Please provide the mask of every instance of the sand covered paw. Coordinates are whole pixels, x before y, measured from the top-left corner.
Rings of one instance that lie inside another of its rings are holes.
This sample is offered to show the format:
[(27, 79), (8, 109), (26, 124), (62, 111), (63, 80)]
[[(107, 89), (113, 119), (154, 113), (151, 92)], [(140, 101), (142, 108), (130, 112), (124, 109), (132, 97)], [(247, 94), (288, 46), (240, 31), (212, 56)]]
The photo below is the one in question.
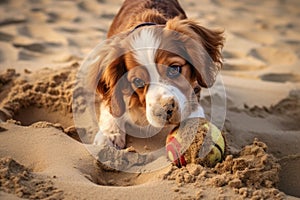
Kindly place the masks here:
[(120, 133), (111, 133), (113, 134), (106, 135), (106, 137), (108, 144), (109, 144), (117, 148), (118, 149), (124, 149), (126, 144), (126, 134)]
[(103, 134), (100, 130), (96, 135), (93, 142), (94, 145), (102, 145), (106, 143), (106, 139), (107, 140), (105, 135), (103, 135)]
[(99, 131), (96, 136), (94, 140), (94, 144), (97, 145), (107, 144), (111, 146), (113, 146), (119, 149), (121, 149), (125, 148), (126, 142), (126, 134), (120, 133), (114, 133), (104, 134), (100, 131)]

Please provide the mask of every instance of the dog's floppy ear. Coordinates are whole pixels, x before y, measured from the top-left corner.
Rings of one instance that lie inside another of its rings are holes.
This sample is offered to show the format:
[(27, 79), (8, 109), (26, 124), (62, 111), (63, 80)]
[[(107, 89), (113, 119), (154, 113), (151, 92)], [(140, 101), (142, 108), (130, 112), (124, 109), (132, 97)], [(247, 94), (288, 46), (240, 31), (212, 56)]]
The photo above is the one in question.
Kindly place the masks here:
[(126, 74), (126, 69), (125, 65), (124, 56), (122, 55), (114, 60), (114, 61), (107, 66), (98, 83), (97, 88), (98, 92), (102, 95), (102, 99), (108, 102), (106, 102), (110, 109), (111, 114), (115, 117), (119, 117), (123, 115), (125, 111), (125, 103), (123, 97), (123, 92), (122, 92), (125, 86), (126, 82), (125, 83), (126, 76), (123, 75)]
[(120, 37), (119, 37), (109, 39), (103, 44), (99, 46), (90, 54), (88, 58), (89, 62), (85, 61), (88, 72), (87, 76), (89, 80), (87, 84), (101, 95), (101, 99), (110, 109), (110, 113), (115, 117), (119, 117), (123, 115), (125, 111), (125, 104), (122, 91), (125, 86), (124, 82), (125, 80), (126, 69), (124, 59), (124, 51), (121, 46), (121, 42), (122, 42)]
[(223, 46), (224, 39), (223, 35), (223, 31), (217, 30), (211, 30), (202, 26), (194, 20), (188, 19), (180, 19), (176, 18), (167, 22), (167, 28), (181, 33), (185, 37), (184, 41), (185, 48), (188, 54), (190, 63), (196, 70), (197, 79), (199, 83), (202, 87), (211, 87), (214, 83), (218, 72), (222, 67), (222, 61), (221, 50)]

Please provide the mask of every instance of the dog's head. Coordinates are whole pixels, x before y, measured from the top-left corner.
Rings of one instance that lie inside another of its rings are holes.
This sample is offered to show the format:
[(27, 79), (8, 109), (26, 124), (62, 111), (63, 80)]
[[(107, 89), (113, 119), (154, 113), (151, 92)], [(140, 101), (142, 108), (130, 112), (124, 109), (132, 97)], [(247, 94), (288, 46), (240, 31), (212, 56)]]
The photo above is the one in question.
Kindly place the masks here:
[(201, 87), (209, 87), (213, 85), (216, 76), (222, 65), (220, 49), (223, 45), (223, 40), (222, 31), (214, 31), (203, 27), (193, 20), (181, 20), (176, 18), (167, 22), (166, 25), (148, 26), (139, 28), (129, 33), (124, 33), (114, 38), (109, 39), (105, 46), (99, 52), (99, 58), (91, 67), (92, 79), (97, 81), (97, 90), (101, 95), (103, 100), (110, 108), (111, 114), (116, 117), (120, 117), (125, 113), (129, 113), (134, 122), (145, 125), (150, 124), (156, 127), (161, 127), (167, 124), (177, 124), (198, 109), (198, 96)]

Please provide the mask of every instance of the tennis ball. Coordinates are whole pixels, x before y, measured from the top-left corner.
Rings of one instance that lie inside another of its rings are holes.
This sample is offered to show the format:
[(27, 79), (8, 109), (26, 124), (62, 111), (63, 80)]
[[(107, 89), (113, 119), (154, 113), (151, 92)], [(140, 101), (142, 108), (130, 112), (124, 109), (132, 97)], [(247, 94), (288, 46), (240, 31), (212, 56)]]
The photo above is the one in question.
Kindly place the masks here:
[(224, 159), (226, 150), (226, 144), (225, 139), (221, 131), (214, 125), (205, 119), (201, 118), (193, 118), (185, 121), (181, 123), (179, 127), (175, 128), (167, 137), (166, 142), (166, 146), (167, 156), (176, 166), (180, 167), (184, 166), (188, 163), (200, 164), (204, 166), (211, 167), (215, 166), (219, 162), (220, 162)]

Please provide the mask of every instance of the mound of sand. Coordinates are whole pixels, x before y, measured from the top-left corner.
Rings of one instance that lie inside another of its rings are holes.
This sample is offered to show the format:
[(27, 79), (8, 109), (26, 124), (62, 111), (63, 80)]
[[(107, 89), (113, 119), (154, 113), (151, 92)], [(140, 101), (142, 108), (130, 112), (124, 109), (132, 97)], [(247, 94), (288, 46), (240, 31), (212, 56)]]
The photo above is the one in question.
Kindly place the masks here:
[[(1, 105), (2, 114), (3, 112), (7, 115), (3, 120), (10, 118), (14, 118), (22, 122), (23, 125), (28, 125), (32, 123), (36, 120), (40, 120), (42, 118), (33, 116), (29, 120), (28, 113), (25, 109), (30, 107), (41, 108), (47, 109), (48, 112), (54, 112), (59, 111), (67, 113), (71, 113), (72, 103), (72, 89), (74, 85), (73, 82), (76, 70), (75, 66), (73, 70), (70, 68), (63, 70), (59, 72), (55, 72), (46, 69), (42, 71), (38, 74), (30, 74), (23, 78), (15, 81), (13, 86), (9, 88), (10, 92), (8, 96), (2, 100)], [(14, 75), (14, 70), (7, 70), (7, 72), (1, 75), (2, 80), (7, 80), (3, 84), (8, 84), (12, 79)], [(33, 113), (30, 110), (31, 116)], [(48, 75), (52, 73), (52, 76)]]
[(63, 199), (63, 192), (55, 187), (53, 183), (50, 179), (40, 177), (31, 173), (29, 169), (28, 169), (11, 158), (0, 158), (0, 190), (8, 193), (12, 193), (19, 197), (29, 199)]
[[(266, 152), (267, 145), (257, 140), (255, 140), (252, 144), (245, 147), (234, 157), (231, 155), (227, 156), (224, 162), (218, 164), (213, 168), (205, 168), (200, 165), (190, 164), (187, 166), (180, 169), (173, 167), (162, 177), (165, 179), (175, 181), (179, 187), (184, 187), (185, 184), (191, 184), (195, 187), (197, 191), (201, 191), (211, 187), (222, 188), (223, 191), (218, 195), (225, 197), (228, 190), (233, 190), (235, 194), (237, 194), (244, 198), (261, 199), (280, 199), (284, 198), (284, 194), (275, 188), (279, 181), (279, 174), (280, 166), (274, 157)], [(199, 192), (196, 198), (205, 197)]]

